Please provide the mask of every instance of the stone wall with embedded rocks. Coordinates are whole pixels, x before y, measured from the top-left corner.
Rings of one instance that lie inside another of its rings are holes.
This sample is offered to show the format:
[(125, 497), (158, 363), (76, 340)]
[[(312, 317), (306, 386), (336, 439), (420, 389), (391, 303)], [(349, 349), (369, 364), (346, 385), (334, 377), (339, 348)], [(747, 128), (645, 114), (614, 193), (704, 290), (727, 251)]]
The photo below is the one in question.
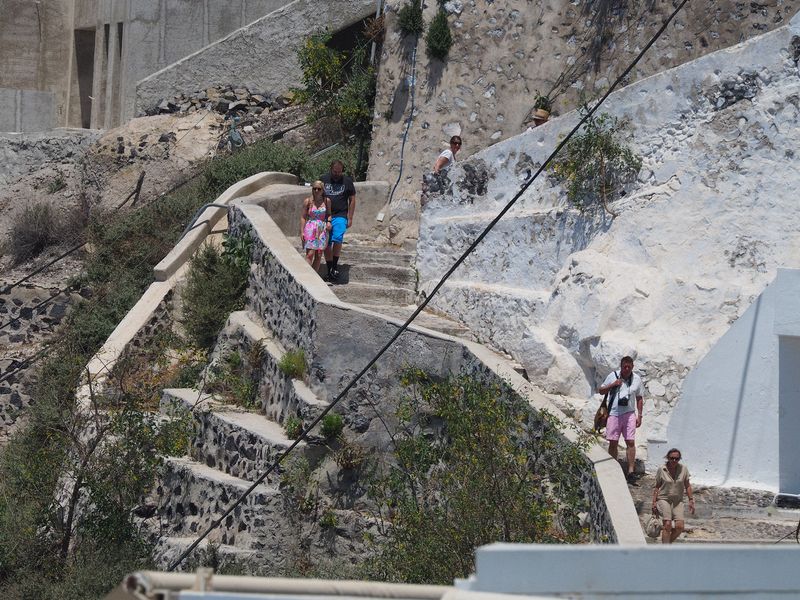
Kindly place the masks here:
[[(309, 386), (321, 401), (332, 401), (397, 331), (400, 323), (339, 302), (309, 267), (260, 207), (243, 205), (231, 207), (229, 220), (234, 236), (249, 233), (254, 242), (253, 254), (254, 264), (249, 282), (248, 309), (257, 314), (281, 342), (304, 348), (310, 367), (307, 378)], [(392, 420), (393, 400), (405, 394), (399, 375), (409, 367), (420, 368), (435, 377), (478, 373), (486, 380), (526, 399), (535, 411), (547, 410), (558, 416), (559, 410), (534, 389), (496, 355), (479, 346), (437, 334), (410, 329), (402, 334), (381, 358), (370, 368), (341, 401), (340, 411), (348, 428), (356, 434), (358, 444), (373, 448), (384, 448), (390, 443), (383, 419)], [(625, 486), (619, 466), (598, 446), (587, 450), (585, 463), (578, 474), (584, 486), (592, 539), (597, 541), (644, 542), (629, 496), (618, 505), (607, 506), (604, 492)], [(563, 434), (563, 443), (576, 443), (575, 433), (567, 429)]]
[(23, 284), (12, 289), (0, 291), (0, 445), (14, 430), (25, 409), (30, 405), (33, 389), (37, 382), (35, 370), (27, 367), (43, 348), (44, 341), (52, 337), (55, 330), (67, 315), (71, 304), (81, 297), (76, 293), (62, 293), (58, 290), (27, 284)]
[(85, 130), (57, 129), (43, 133), (0, 133), (0, 185), (7, 185), (45, 166), (57, 168), (61, 165), (75, 165), (82, 159), (91, 145), (99, 138), (102, 132), (98, 130)]
[[(612, 94), (602, 110), (630, 121), (628, 145), (644, 159), (637, 180), (625, 186), (625, 195), (612, 204), (616, 219), (599, 209), (580, 212), (569, 204), (564, 187), (548, 173), (537, 179), (457, 272), (433, 303), (521, 361), (533, 382), (549, 393), (564, 395), (561, 405), (588, 424), (599, 400), (589, 400), (597, 387), (625, 353), (634, 355), (646, 386), (644, 423), (637, 438), (642, 446), (649, 436), (662, 438), (687, 374), (774, 277), (777, 267), (800, 267), (800, 219), (793, 191), (800, 179), (793, 142), (800, 133), (800, 84), (796, 52), (800, 24), (796, 16), (788, 26), (643, 80)], [(546, 159), (563, 134), (578, 122), (578, 114), (571, 113), (493, 146), (451, 168), (440, 194), (431, 194), (422, 213), (417, 263), (423, 292), (433, 284)]]
[[(461, 135), (464, 143), (458, 158), (462, 160), (500, 141), (515, 136), (532, 126), (531, 111), (536, 93), (548, 93), (563, 75), (563, 93), (554, 99), (553, 114), (567, 113), (584, 97), (590, 100), (607, 88), (640, 51), (675, 7), (666, 0), (644, 3), (623, 2), (614, 4), (613, 14), (600, 15), (597, 11), (609, 3), (556, 0), (461, 0), (444, 3), (454, 43), (445, 62), (427, 58), (424, 40), (420, 40), (417, 56), (415, 86), (411, 84), (413, 39), (402, 37), (398, 24), (398, 11), (408, 0), (386, 1), (386, 36), (380, 62), (368, 178), (393, 182), (401, 175), (393, 200), (392, 233), (396, 241), (415, 236), (422, 174), (430, 171), (435, 160), (453, 134)], [(689, 2), (629, 76), (630, 83), (784, 25), (800, 6), (796, 0), (745, 3), (732, 1), (701, 0)], [(414, 115), (405, 146), (403, 171), (400, 175), (401, 142), (410, 115), (413, 95)], [(580, 68), (594, 52), (593, 40), (603, 40), (596, 67)], [(439, 3), (427, 0), (424, 15), (426, 24), (431, 22)], [(609, 25), (601, 31), (591, 23)]]

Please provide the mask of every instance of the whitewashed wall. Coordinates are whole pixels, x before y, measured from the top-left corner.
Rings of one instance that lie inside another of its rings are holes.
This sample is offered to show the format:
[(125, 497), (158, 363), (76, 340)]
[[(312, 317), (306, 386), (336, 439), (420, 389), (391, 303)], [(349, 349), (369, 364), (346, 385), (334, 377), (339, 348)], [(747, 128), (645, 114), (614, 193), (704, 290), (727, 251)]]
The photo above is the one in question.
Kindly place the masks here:
[[(592, 392), (624, 354), (632, 354), (646, 383), (644, 425), (637, 436), (641, 446), (649, 436), (663, 439), (670, 414), (680, 395), (685, 377), (773, 279), (779, 267), (800, 268), (800, 220), (795, 191), (800, 184), (800, 172), (795, 155), (800, 134), (800, 83), (793, 42), (800, 26), (797, 15), (788, 26), (641, 81), (613, 94), (601, 110), (631, 120), (631, 145), (644, 159), (639, 179), (614, 206), (619, 218), (570, 207), (564, 189), (548, 176), (539, 177), (515, 207), (462, 266), (435, 301), (435, 306), (467, 323), (479, 336), (514, 355), (543, 390), (563, 396), (563, 404), (587, 424), (596, 407)], [(423, 291), (430, 288), (578, 121), (574, 112), (491, 147), (452, 168), (444, 193), (432, 194), (422, 213), (417, 263)], [(708, 426), (727, 429), (730, 425), (713, 420)]]
[(800, 429), (800, 388), (795, 377), (800, 368), (800, 357), (787, 342), (800, 339), (800, 271), (780, 269), (777, 277), (686, 378), (681, 397), (674, 410), (663, 440), (651, 440), (649, 454), (654, 468), (670, 447), (680, 447), (695, 482), (711, 485), (754, 487), (769, 490), (800, 494), (800, 461), (797, 450), (797, 433)]

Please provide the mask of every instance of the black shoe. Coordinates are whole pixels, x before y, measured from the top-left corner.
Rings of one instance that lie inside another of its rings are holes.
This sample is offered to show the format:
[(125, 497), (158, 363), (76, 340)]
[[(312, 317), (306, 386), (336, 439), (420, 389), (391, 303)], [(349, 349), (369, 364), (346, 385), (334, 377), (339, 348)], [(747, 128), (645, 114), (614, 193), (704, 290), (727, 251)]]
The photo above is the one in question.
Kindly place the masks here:
[(626, 480), (628, 484), (629, 485), (633, 486), (637, 486), (637, 478), (635, 474), (633, 473), (628, 473), (626, 476)]
[(339, 276), (340, 274), (338, 269), (332, 269), (329, 273), (328, 277), (329, 281), (333, 282), (337, 282), (339, 280)]

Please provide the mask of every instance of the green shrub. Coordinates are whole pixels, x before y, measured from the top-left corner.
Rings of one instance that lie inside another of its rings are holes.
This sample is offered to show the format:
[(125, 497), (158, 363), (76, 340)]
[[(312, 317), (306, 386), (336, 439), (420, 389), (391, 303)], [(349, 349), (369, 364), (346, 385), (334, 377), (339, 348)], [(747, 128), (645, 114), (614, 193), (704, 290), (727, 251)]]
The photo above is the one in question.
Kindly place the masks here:
[(226, 255), (210, 244), (205, 244), (191, 261), (183, 294), (183, 322), (190, 339), (201, 348), (210, 348), (231, 312), (243, 307), (249, 263), (237, 262), (233, 254)]
[(287, 376), (296, 379), (300, 379), (304, 377), (306, 370), (305, 352), (301, 349), (287, 351), (283, 356), (282, 356), (278, 364), (280, 371)]
[(293, 415), (286, 418), (284, 425), (284, 429), (288, 438), (291, 439), (295, 439), (299, 438), (303, 430), (303, 423), (301, 419)]
[(58, 173), (49, 183), (48, 181), (47, 190), (48, 194), (53, 194), (58, 192), (66, 187), (66, 183), (62, 174)]
[(548, 96), (537, 93), (535, 98), (534, 105), (534, 109), (539, 109), (551, 112), (552, 108), (552, 100)]
[(319, 519), (319, 523), (322, 528), (330, 529), (335, 528), (338, 524), (338, 518), (335, 512), (331, 510), (326, 510)]
[[(211, 162), (204, 173), (203, 180), (207, 193), (215, 197), (232, 185), (246, 178), (261, 172), (276, 171), (292, 173), (307, 182), (313, 181), (329, 171), (329, 164), (335, 158), (342, 160), (346, 165), (354, 166), (357, 148), (344, 144), (340, 145), (325, 152), (318, 156), (310, 156), (302, 150), (266, 140), (261, 140), (224, 159)], [(352, 168), (346, 170), (352, 173)]]
[(302, 72), (301, 86), (292, 90), (298, 103), (307, 104), (311, 107), (311, 121), (333, 118), (339, 125), (345, 135), (354, 135), (360, 138), (368, 137), (371, 129), (372, 109), (374, 104), (376, 79), (374, 71), (367, 58), (365, 44), (357, 44), (357, 48), (349, 52), (340, 51), (330, 47), (331, 34), (326, 32), (310, 35), (297, 50), (297, 56)]
[(445, 60), (449, 52), (453, 42), (447, 19), (447, 15), (445, 11), (439, 10), (431, 22), (426, 35), (426, 50), (429, 57), (435, 58), (441, 60)]
[(398, 21), (399, 27), (403, 35), (420, 35), (424, 30), (423, 10), (421, 4), (421, 0), (412, 0), (401, 8), (398, 14)]
[[(635, 180), (641, 167), (642, 161), (624, 142), (622, 138), (628, 126), (627, 122), (603, 112), (599, 117), (592, 116), (584, 123), (581, 132), (572, 137), (552, 163), (550, 169), (557, 180), (566, 185), (568, 198), (572, 203), (581, 208), (594, 203), (599, 202), (610, 215), (617, 216), (609, 207), (609, 202), (613, 201), (624, 184)], [(581, 112), (587, 111), (585, 106)]]
[(360, 471), (367, 459), (367, 454), (365, 448), (354, 442), (350, 441), (342, 437), (340, 446), (336, 451), (333, 456), (334, 461), (340, 469), (354, 471)]
[(321, 434), (327, 439), (336, 439), (341, 433), (343, 431), (344, 423), (341, 415), (337, 413), (329, 413), (323, 417), (321, 427)]
[(528, 404), (507, 388), (466, 377), (436, 382), (423, 373), (408, 374), (409, 396), (397, 405), (398, 424), (391, 436), (394, 454), (369, 486), (383, 513), (394, 515), (377, 554), (369, 562), (370, 578), (408, 583), (447, 584), (474, 571), (474, 554), (476, 547), (493, 542), (577, 543), (586, 539), (576, 515), (587, 508), (581, 490), (581, 469), (585, 460), (579, 446), (563, 443), (557, 421), (544, 413), (534, 415)]
[(29, 204), (12, 218), (8, 247), (13, 258), (15, 264), (19, 264), (37, 255), (47, 247), (59, 243), (61, 234), (57, 221), (57, 215), (50, 202), (41, 202), (33, 204)]
[(259, 408), (258, 395), (258, 382), (261, 376), (261, 364), (246, 364), (239, 352), (234, 351), (224, 356), (222, 360), (212, 366), (209, 370), (209, 375), (206, 382), (206, 389), (210, 392), (221, 395), (225, 400), (251, 410)]

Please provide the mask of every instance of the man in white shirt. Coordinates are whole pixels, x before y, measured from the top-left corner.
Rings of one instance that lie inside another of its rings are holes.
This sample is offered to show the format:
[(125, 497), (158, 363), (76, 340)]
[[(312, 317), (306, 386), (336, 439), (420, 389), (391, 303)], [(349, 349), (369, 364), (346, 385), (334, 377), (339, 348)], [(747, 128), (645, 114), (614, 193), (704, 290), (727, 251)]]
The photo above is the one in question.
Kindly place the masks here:
[[(619, 371), (610, 373), (598, 390), (600, 394), (608, 393), (609, 416), (606, 426), (606, 438), (609, 443), (608, 451), (613, 458), (617, 459), (619, 439), (621, 435), (626, 442), (627, 473), (626, 478), (629, 483), (635, 483), (635, 430), (641, 426), (643, 406), (643, 384), (639, 375), (633, 372), (634, 361), (630, 356), (626, 356), (621, 359)], [(635, 406), (633, 401), (635, 397)]]

